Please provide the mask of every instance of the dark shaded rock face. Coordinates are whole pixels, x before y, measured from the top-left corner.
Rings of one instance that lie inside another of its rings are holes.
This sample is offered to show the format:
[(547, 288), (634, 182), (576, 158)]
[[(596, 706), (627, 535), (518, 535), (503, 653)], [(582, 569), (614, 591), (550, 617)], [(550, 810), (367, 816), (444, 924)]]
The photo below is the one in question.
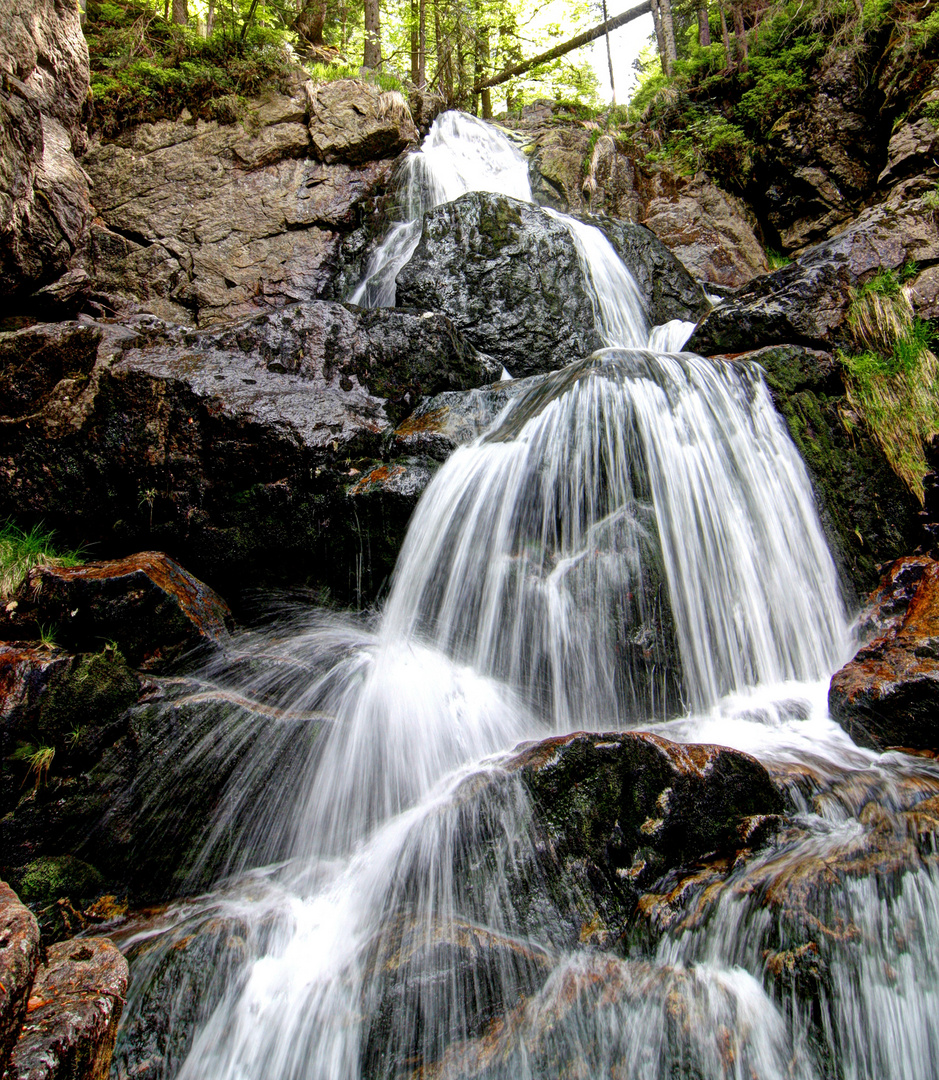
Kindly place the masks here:
[(25, 1017), (35, 972), (40, 958), (40, 938), (38, 925), (35, 918), (6, 883), (0, 881), (0, 1075), (6, 1075), (5, 1071)]
[[(128, 667), (122, 656), (112, 649), (80, 655), (69, 655), (59, 650), (35, 647), (28, 644), (0, 644), (0, 755), (7, 759), (19, 744), (55, 748), (58, 768), (67, 757), (79, 764), (92, 757), (115, 737), (115, 728), (120, 728), (122, 715), (140, 694), (140, 680)], [(5, 767), (11, 778), (38, 783), (43, 778), (24, 760), (17, 769), (9, 761)], [(6, 810), (23, 795), (22, 787), (12, 784), (1, 801)]]
[(693, 279), (683, 264), (655, 234), (643, 226), (609, 219), (592, 220), (607, 236), (617, 253), (633, 275), (640, 289), (651, 325), (659, 325), (674, 319), (695, 321), (710, 311), (711, 306), (702, 286)]
[(910, 556), (892, 563), (860, 618), (860, 630), (877, 634), (833, 678), (828, 695), (831, 716), (861, 745), (880, 750), (893, 746), (917, 749), (939, 749), (939, 563), (927, 556)]
[(49, 947), (45, 965), (39, 968), (30, 1001), (30, 1010), (5, 1075), (6, 1080), (104, 1080), (108, 1077), (118, 1023), (123, 1009), (128, 983), (128, 966), (117, 949), (107, 938), (91, 938), (69, 940)]
[(909, 190), (899, 185), (886, 201), (862, 213), (850, 226), (834, 238), (809, 249), (794, 262), (751, 283), (704, 318), (685, 346), (705, 356), (721, 352), (736, 352), (777, 344), (796, 344), (828, 349), (848, 342), (847, 314), (851, 301), (851, 287), (863, 281), (882, 268), (899, 269), (909, 262), (934, 263), (939, 257), (939, 235), (931, 207), (926, 203), (923, 183)]
[(901, 551), (915, 549), (923, 539), (918, 502), (905, 483), (895, 474), (875, 439), (856, 437), (861, 422), (846, 401), (840, 365), (829, 353), (794, 345), (778, 345), (722, 358), (758, 364), (766, 371), (766, 383), (809, 472), (829, 544), (842, 571), (856, 593), (862, 597), (873, 588), (880, 575), (880, 566)]
[(64, 0), (13, 0), (5, 9), (0, 41), (0, 72), (3, 76), (0, 92), (0, 300), (46, 285), (65, 271), (74, 252), (82, 245), (91, 215), (87, 180), (74, 158), (83, 148), (80, 121), (89, 86), (88, 51), (79, 21), (79, 7)]
[[(385, 439), (422, 395), (481, 384), (491, 377), (491, 364), (467, 345), (445, 317), (397, 310), (369, 311), (323, 302), (290, 307), (216, 332), (192, 333), (149, 322), (48, 329), (49, 353), (60, 340), (80, 356), (79, 366), (50, 390), (37, 410), (0, 426), (0, 513), (39, 516), (77, 542), (93, 543), (102, 555), (158, 545), (225, 591), (241, 587), (248, 573), (254, 583), (290, 577), (327, 586), (343, 599), (372, 594), (390, 572), (416, 493), (402, 490), (388, 497), (361, 488), (347, 495), (360, 478), (385, 460)], [(34, 349), (37, 330), (0, 336), (0, 347), (15, 351), (23, 339)]]
[(218, 645), (226, 639), (233, 619), (226, 603), (213, 591), (161, 552), (142, 552), (118, 561), (85, 564), (77, 567), (40, 566), (32, 568), (14, 596), (17, 619), (30, 618), (38, 625), (54, 627), (56, 638), (70, 647), (89, 649), (107, 641), (114, 642), (135, 667), (154, 670), (182, 652), (204, 645)]
[(421, 242), (410, 261), (398, 275), (397, 303), (418, 308), (444, 312), (475, 346), (506, 366), (513, 376), (520, 377), (558, 368), (601, 347), (573, 241), (565, 226), (536, 207), (501, 195), (470, 193), (425, 213)]

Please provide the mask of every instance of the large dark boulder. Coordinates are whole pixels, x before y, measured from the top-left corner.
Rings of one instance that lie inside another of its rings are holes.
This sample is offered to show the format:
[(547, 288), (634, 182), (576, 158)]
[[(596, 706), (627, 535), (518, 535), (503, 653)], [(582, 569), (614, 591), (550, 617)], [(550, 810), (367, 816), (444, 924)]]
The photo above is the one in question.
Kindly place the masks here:
[(53, 631), (58, 642), (73, 648), (95, 649), (105, 642), (114, 643), (134, 666), (154, 670), (184, 652), (203, 645), (216, 646), (224, 642), (232, 622), (231, 612), (221, 597), (161, 552), (141, 552), (121, 560), (85, 564), (73, 567), (42, 565), (32, 568), (16, 591), (13, 604), (18, 625), (27, 619)]
[[(532, 205), (502, 195), (474, 192), (425, 213), (420, 243), (408, 264), (398, 273), (398, 303), (446, 313), (473, 344), (500, 362), (517, 378), (555, 370), (604, 346), (597, 331), (590, 290), (569, 229), (557, 218)], [(695, 320), (710, 308), (703, 290), (654, 234), (641, 226), (604, 219), (586, 219), (604, 232), (637, 281), (649, 321), (655, 324), (678, 318)]]
[(567, 873), (588, 879), (602, 901), (605, 890), (623, 895), (707, 854), (741, 848), (752, 816), (781, 814), (785, 802), (762, 765), (749, 755), (722, 747), (699, 744), (678, 744), (644, 731), (600, 734), (577, 733), (550, 739), (524, 748), (508, 766), (518, 771), (532, 799), (535, 822), (549, 839), (552, 854)]
[(59, 347), (70, 350), (64, 377), (26, 406), (12, 394), (7, 422), (0, 424), (0, 513), (42, 519), (72, 542), (92, 545), (96, 555), (121, 556), (134, 549), (160, 547), (227, 594), (263, 580), (305, 579), (328, 588), (342, 600), (373, 596), (392, 568), (416, 493), (402, 491), (386, 498), (354, 488), (361, 476), (386, 461), (386, 439), (424, 394), (479, 385), (492, 378), (492, 364), (466, 343), (446, 317), (399, 310), (368, 311), (341, 304), (313, 302), (292, 306), (218, 331), (192, 332), (143, 319), (123, 324), (38, 328), (0, 336), (0, 349), (36, 351), (44, 334), (51, 364)]
[(573, 240), (563, 223), (531, 204), (491, 193), (470, 193), (425, 213), (420, 244), (397, 278), (397, 303), (446, 314), (474, 345), (506, 366), (513, 376), (520, 377), (559, 368), (603, 345), (594, 327), (593, 314)]
[(892, 746), (920, 749), (939, 749), (939, 563), (926, 555), (901, 558), (888, 567), (880, 586), (871, 596), (860, 618), (861, 630), (875, 635), (832, 679), (829, 692), (829, 708), (832, 716), (860, 745), (879, 750)]

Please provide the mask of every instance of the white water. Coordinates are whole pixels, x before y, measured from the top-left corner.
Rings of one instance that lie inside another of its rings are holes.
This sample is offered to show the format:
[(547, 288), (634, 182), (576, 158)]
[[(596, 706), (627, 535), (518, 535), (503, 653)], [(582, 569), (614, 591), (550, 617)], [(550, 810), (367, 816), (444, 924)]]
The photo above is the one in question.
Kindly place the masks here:
[[(598, 330), (612, 347), (550, 376), (516, 398), (487, 434), (446, 461), (415, 510), (385, 610), (373, 628), (321, 616), (280, 649), (287, 662), (313, 672), (279, 690), (292, 711), (331, 717), (317, 741), (298, 752), (291, 786), (272, 772), (248, 832), (237, 835), (239, 783), (209, 840), (257, 862), (257, 851), (286, 852), (290, 858), (179, 914), (166, 937), (170, 951), (194, 929), (228, 919), (244, 926), (245, 954), (198, 1021), (190, 1049), (164, 1073), (189, 1080), (350, 1080), (420, 1075), (553, 1078), (559, 1076), (828, 1077), (828, 1057), (845, 1079), (929, 1077), (939, 1043), (931, 938), (938, 926), (936, 868), (927, 860), (881, 896), (871, 876), (826, 893), (830, 926), (856, 926), (865, 948), (835, 945), (818, 1046), (809, 1037), (811, 1005), (770, 997), (762, 979), (773, 920), (752, 880), (764, 883), (883, 836), (858, 822), (857, 790), (872, 789), (892, 813), (903, 804), (904, 784), (939, 785), (939, 773), (931, 763), (900, 763), (857, 750), (825, 714), (826, 680), (850, 650), (846, 619), (805, 471), (756, 372), (683, 354), (648, 351), (649, 330), (627, 273), (596, 229), (570, 224), (592, 284)], [(655, 723), (669, 739), (732, 744), (753, 753), (781, 776), (798, 770), (799, 836), (735, 871), (706, 925), (667, 935), (643, 958), (571, 949), (556, 911), (531, 912), (509, 882), (530, 851), (528, 800), (499, 763), (519, 740), (577, 729), (606, 730)], [(469, 187), (501, 191), (521, 180), (514, 149), (482, 124), (451, 115), (438, 122), (409, 176), (439, 201)], [(405, 246), (388, 245), (366, 291), (387, 296)], [(145, 1013), (147, 974), (157, 987), (163, 952), (141, 962), (130, 1017)], [(651, 343), (674, 347), (688, 327), (657, 328)], [(238, 776), (266, 769), (263, 747)], [(479, 1010), (499, 1002), (492, 1029)], [(686, 718), (662, 723), (676, 707)]]

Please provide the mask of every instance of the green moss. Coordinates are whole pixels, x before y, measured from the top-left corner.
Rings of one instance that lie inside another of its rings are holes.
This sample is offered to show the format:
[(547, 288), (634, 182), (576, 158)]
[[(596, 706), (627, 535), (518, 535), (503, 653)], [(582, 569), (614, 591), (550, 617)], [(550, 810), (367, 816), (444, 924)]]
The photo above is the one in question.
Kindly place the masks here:
[(30, 863), (19, 872), (17, 880), (18, 890), (22, 900), (28, 904), (37, 905), (46, 905), (66, 897), (75, 902), (86, 902), (92, 900), (103, 890), (104, 880), (97, 868), (70, 855), (40, 858)]

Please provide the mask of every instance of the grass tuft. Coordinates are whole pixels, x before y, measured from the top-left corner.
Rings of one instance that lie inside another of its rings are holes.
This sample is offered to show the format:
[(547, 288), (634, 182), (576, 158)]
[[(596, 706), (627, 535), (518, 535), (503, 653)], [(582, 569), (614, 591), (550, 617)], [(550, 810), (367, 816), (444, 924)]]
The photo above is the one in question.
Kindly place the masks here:
[(23, 580), (30, 569), (38, 565), (75, 566), (82, 562), (80, 550), (62, 551), (54, 545), (54, 532), (37, 525), (26, 531), (8, 520), (0, 525), (0, 598), (9, 598)]
[(857, 351), (838, 353), (844, 369), (847, 401), (861, 416), (893, 468), (922, 503), (924, 495), (923, 480), (929, 469), (925, 459), (924, 442), (939, 431), (939, 364), (931, 349), (932, 333), (930, 326), (914, 315), (907, 288), (902, 284), (901, 277), (891, 270), (883, 270), (854, 290), (847, 320)]

